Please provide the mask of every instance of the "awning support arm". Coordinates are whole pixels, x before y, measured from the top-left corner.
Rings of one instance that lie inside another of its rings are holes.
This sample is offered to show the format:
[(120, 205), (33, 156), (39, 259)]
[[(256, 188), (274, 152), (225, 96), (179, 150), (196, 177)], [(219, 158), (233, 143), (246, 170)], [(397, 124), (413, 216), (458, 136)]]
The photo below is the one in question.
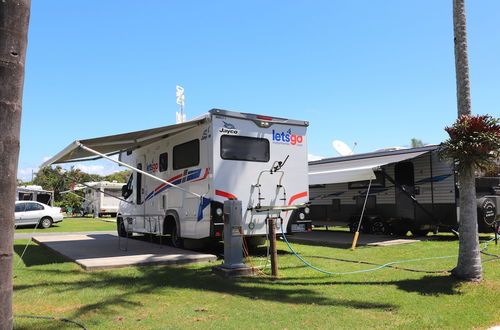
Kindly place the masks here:
[(128, 168), (133, 171), (137, 172), (156, 180), (168, 185), (174, 188), (176, 188), (183, 191), (187, 193), (195, 196), (201, 199), (203, 196), (195, 193), (183, 188), (157, 177), (146, 172), (129, 165), (118, 160), (115, 160), (108, 156), (83, 145), (81, 142), (77, 142), (78, 146), (83, 149), (89, 152), (111, 161), (120, 165)]
[(414, 204), (416, 206), (420, 209), (426, 214), (437, 224), (441, 224), (440, 220), (436, 219), (436, 218), (433, 214), (423, 207), (411, 193), (406, 190), (403, 186), (399, 184), (390, 176), (383, 170), (381, 172), (385, 178), (393, 184), (397, 188), (403, 192)]

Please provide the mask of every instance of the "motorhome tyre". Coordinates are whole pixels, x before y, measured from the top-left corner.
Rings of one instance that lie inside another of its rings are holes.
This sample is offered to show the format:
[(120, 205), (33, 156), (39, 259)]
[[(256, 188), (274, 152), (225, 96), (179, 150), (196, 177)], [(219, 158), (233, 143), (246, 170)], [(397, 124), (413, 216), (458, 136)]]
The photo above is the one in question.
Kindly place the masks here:
[(117, 231), (119, 236), (122, 237), (127, 237), (127, 233), (126, 228), (124, 222), (122, 218), (118, 218), (117, 221)]
[(39, 227), (45, 229), (49, 228), (51, 227), (53, 222), (51, 218), (49, 217), (44, 217), (40, 220), (39, 225)]
[(172, 227), (171, 225), (170, 237), (172, 246), (178, 248), (182, 248), (183, 246), (183, 239), (180, 237), (176, 222), (174, 221)]

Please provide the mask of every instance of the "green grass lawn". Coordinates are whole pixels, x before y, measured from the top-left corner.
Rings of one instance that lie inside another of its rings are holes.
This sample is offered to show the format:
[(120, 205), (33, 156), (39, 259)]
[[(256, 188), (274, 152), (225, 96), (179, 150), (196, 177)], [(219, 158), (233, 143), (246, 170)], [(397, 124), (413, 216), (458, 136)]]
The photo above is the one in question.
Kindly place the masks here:
[[(65, 217), (62, 222), (54, 223), (53, 226), (47, 229), (34, 228), (34, 226), (26, 226), (16, 229), (14, 233), (33, 233), (34, 230), (37, 233), (64, 232), (72, 232), (95, 231), (101, 231), (116, 230), (116, 223), (103, 221), (102, 219), (86, 218), (77, 218)], [(112, 218), (105, 218), (106, 220), (110, 220)]]
[[(311, 270), (292, 255), (283, 242), (278, 242), (280, 278), (275, 280), (268, 276), (231, 280), (219, 278), (211, 273), (212, 264), (185, 266), (156, 266), (85, 272), (76, 265), (32, 243), (22, 261), (18, 259), (27, 240), (15, 240), (14, 312), (18, 315), (54, 316), (72, 319), (92, 329), (129, 328), (152, 329), (181, 328), (271, 328), (275, 329), (324, 328), (432, 328), (459, 329), (484, 328), (500, 324), (500, 260), (484, 262), (484, 280), (480, 283), (459, 283), (446, 274), (431, 274), (405, 271), (387, 268), (373, 272), (358, 274), (330, 276)], [(371, 266), (324, 259), (317, 256), (353, 259), (381, 263), (427, 257), (454, 255), (457, 251), (457, 240), (444, 235), (442, 240), (428, 241), (388, 247), (360, 247), (354, 251), (338, 248), (293, 244), (296, 250), (316, 266), (331, 271), (350, 271), (370, 268)], [(52, 321), (15, 318), (15, 329), (75, 328), (73, 325)], [(424, 270), (449, 270), (456, 264), (456, 258), (407, 263), (398, 266)], [(500, 246), (489, 245), (488, 253), (500, 254)], [(254, 265), (263, 264), (264, 258), (256, 256), (253, 260)], [(265, 254), (265, 248), (254, 251), (258, 255)], [(483, 255), (484, 260), (491, 258)]]

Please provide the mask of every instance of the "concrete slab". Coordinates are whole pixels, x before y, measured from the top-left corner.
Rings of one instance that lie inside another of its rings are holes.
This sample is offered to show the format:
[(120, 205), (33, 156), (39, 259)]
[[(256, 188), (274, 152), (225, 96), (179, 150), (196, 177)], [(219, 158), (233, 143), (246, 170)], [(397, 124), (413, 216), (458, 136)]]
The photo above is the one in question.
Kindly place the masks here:
[[(355, 234), (348, 232), (340, 231), (313, 230), (313, 231), (301, 233), (297, 233), (293, 235), (287, 236), (287, 239), (292, 242), (311, 244), (316, 244), (338, 246), (346, 246), (351, 247), (354, 235)], [(357, 246), (384, 246), (414, 243), (419, 241), (422, 239), (410, 238), (404, 238), (392, 236), (365, 234), (361, 233), (358, 239)]]
[[(33, 240), (39, 244), (48, 248), (79, 264), (84, 270), (93, 270), (128, 267), (132, 266), (155, 265), (161, 264), (170, 265), (201, 263), (213, 261), (217, 261), (217, 256), (210, 254), (206, 254), (142, 241), (135, 239), (121, 239), (121, 249), (119, 238), (114, 235), (98, 233), (100, 234), (58, 235), (42, 235), (33, 237)], [(126, 251), (123, 249), (127, 247)]]

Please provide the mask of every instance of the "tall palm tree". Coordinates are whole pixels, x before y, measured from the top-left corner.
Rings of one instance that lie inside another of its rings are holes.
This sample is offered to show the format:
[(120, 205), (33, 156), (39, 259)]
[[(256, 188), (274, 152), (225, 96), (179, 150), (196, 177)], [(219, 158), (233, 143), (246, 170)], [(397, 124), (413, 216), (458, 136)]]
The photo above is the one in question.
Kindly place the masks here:
[[(453, 275), (461, 279), (476, 281), (482, 280), (482, 268), (478, 236), (478, 231), (476, 205), (475, 179), (474, 166), (472, 165), (465, 168), (460, 169), (458, 174), (459, 190), (460, 221), (459, 228), (459, 253), (457, 265), (452, 272)], [(455, 55), (456, 76), (458, 117), (464, 115), (471, 116), (470, 80), (469, 75), (466, 26), (465, 0), (453, 0), (454, 45)]]
[(13, 290), (12, 281), (13, 241), (14, 221), (14, 211), (19, 145), (19, 138), (22, 103), (22, 94), (24, 82), (24, 69), (27, 40), (27, 35), (30, 11), (30, 0), (1, 0), (0, 5), (0, 151), (1, 155), (0, 160), (0, 329), (12, 329), (13, 325), (12, 306), (12, 294)]

